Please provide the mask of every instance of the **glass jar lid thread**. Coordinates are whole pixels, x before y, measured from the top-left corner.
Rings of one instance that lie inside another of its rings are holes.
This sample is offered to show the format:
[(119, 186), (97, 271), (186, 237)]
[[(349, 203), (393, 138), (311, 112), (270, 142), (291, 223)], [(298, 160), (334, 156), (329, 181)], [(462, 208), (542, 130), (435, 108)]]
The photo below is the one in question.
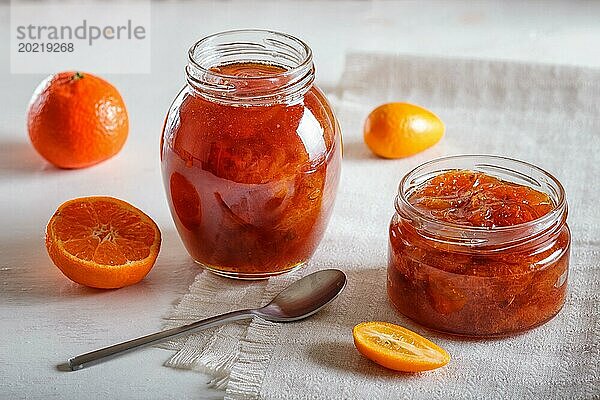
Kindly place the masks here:
[[(395, 207), (399, 217), (408, 220), (418, 234), (432, 241), (449, 245), (458, 248), (463, 247), (470, 250), (478, 249), (484, 252), (490, 251), (494, 252), (521, 246), (537, 245), (560, 231), (566, 222), (568, 208), (563, 187), (557, 179), (547, 172), (529, 163), (505, 157), (486, 155), (457, 155), (432, 160), (413, 169), (401, 180), (395, 203)], [(422, 213), (410, 203), (409, 199), (412, 193), (426, 181), (441, 173), (459, 168), (488, 174), (503, 179), (529, 186), (548, 194), (555, 206), (549, 213), (529, 222), (509, 226), (485, 227), (461, 225), (435, 219)]]
[[(304, 95), (313, 85), (315, 74), (311, 50), (304, 42), (292, 36), (282, 33), (263, 30), (236, 30), (211, 35), (195, 43), (188, 52), (188, 64), (186, 68), (187, 83), (200, 95), (210, 100), (225, 104), (248, 106), (256, 105), (291, 104), (301, 101)], [(262, 64), (278, 68), (272, 73), (261, 75), (228, 75), (218, 71), (220, 66), (245, 63)]]

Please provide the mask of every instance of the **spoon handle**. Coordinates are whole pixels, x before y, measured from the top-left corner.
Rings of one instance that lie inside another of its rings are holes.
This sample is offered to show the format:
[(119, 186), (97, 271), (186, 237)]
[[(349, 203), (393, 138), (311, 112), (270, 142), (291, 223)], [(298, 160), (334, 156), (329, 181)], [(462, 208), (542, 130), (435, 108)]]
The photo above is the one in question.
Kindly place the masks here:
[(68, 360), (68, 365), (71, 370), (75, 371), (83, 368), (106, 360), (142, 347), (161, 342), (166, 339), (176, 337), (185, 334), (210, 328), (234, 321), (251, 318), (254, 316), (253, 310), (239, 310), (212, 317), (186, 325), (151, 334), (117, 344), (80, 355), (79, 355)]

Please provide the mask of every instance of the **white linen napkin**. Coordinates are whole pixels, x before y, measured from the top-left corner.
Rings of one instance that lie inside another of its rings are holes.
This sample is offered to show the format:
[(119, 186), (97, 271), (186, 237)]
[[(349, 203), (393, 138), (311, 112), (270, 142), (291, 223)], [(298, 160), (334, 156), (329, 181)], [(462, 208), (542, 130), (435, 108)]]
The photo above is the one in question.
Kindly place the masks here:
[[(334, 303), (306, 321), (288, 324), (275, 324), (260, 320), (226, 326), (170, 343), (169, 348), (179, 350), (165, 365), (174, 367), (200, 369), (215, 377), (213, 384), (224, 389), (226, 399), (280, 399), (305, 398), (354, 399), (394, 398), (413, 399), (600, 398), (600, 208), (598, 204), (600, 167), (600, 72), (581, 68), (468, 60), (365, 54), (349, 55), (345, 72), (338, 88), (330, 94), (342, 126), (345, 146), (342, 177), (335, 210), (325, 238), (308, 267), (296, 273), (256, 283), (234, 282), (202, 272), (168, 320), (171, 326), (242, 307), (259, 306), (296, 278), (321, 268), (338, 268), (346, 271), (349, 281), (346, 290)], [(503, 155), (531, 162), (554, 174), (565, 186), (570, 209), (569, 222), (573, 237), (568, 296), (563, 310), (549, 323), (519, 336), (489, 340), (461, 340), (431, 332), (395, 312), (386, 296), (387, 227), (394, 210), (393, 201), (401, 177), (413, 167), (435, 157), (460, 153), (482, 153)], [(440, 116), (448, 130), (438, 145), (416, 156), (400, 160), (384, 160), (373, 157), (362, 141), (362, 125), (367, 113), (382, 102), (401, 101), (422, 105)], [(424, 335), (448, 350), (453, 359), (446, 367), (426, 373), (406, 374), (391, 372), (363, 358), (353, 347), (351, 330), (355, 324), (373, 319), (397, 323)]]

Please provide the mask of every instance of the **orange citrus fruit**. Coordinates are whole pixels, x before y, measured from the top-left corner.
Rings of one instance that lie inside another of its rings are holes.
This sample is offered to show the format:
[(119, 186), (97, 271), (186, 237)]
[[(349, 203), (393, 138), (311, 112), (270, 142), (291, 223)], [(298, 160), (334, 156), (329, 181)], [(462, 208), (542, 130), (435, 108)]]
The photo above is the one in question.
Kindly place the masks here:
[(89, 73), (71, 72), (63, 72), (49, 76), (35, 90), (29, 105), (27, 120), (29, 134), (32, 144), (41, 156), (59, 168), (81, 168), (90, 166), (110, 158), (120, 151), (128, 137), (128, 116), (122, 97), (114, 86), (104, 80)]
[(364, 140), (368, 147), (377, 155), (384, 158), (400, 158), (410, 156), (420, 152), (432, 146), (440, 140), (444, 133), (445, 127), (442, 121), (433, 113), (421, 107), (406, 103), (389, 103), (380, 106), (373, 110), (367, 118), (364, 127)]
[(450, 356), (445, 350), (419, 335), (403, 327), (385, 322), (367, 322), (356, 325), (353, 330), (354, 343), (360, 353), (369, 359), (389, 369), (406, 372), (417, 372), (431, 370), (445, 365), (450, 361)]
[(49, 256), (57, 267), (70, 279), (82, 285), (98, 288), (118, 288), (134, 284), (143, 279), (153, 266), (159, 253), (161, 238), (159, 229), (152, 219), (138, 209), (124, 201), (109, 197), (85, 197), (70, 200), (62, 204), (50, 219), (46, 229), (46, 245)]

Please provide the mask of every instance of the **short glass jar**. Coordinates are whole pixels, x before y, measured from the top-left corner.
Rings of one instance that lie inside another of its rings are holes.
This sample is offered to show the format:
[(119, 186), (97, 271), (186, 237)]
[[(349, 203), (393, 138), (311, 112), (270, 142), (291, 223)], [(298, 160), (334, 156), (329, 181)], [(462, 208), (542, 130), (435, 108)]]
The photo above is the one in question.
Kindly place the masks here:
[(199, 41), (191, 47), (186, 72), (187, 84), (172, 103), (165, 122), (161, 144), (161, 165), (168, 201), (175, 224), (186, 248), (196, 262), (212, 272), (233, 278), (258, 279), (289, 271), (305, 263), (313, 254), (324, 234), (331, 212), (339, 179), (341, 162), (341, 140), (339, 127), (331, 107), (322, 92), (314, 85), (315, 73), (311, 49), (301, 40), (286, 34), (260, 30), (238, 30), (215, 34)]
[[(560, 311), (565, 300), (569, 262), (571, 235), (566, 223), (567, 204), (563, 187), (557, 179), (538, 167), (521, 161), (497, 156), (466, 155), (440, 158), (421, 165), (409, 172), (401, 181), (395, 203), (396, 212), (390, 222), (387, 289), (390, 300), (401, 313), (426, 327), (448, 333), (470, 336), (504, 336), (524, 331), (548, 321)], [(532, 221), (510, 226), (480, 227), (461, 225), (435, 219), (413, 206), (409, 199), (423, 184), (438, 174), (454, 170), (466, 170), (483, 173), (502, 180), (526, 186), (548, 195), (554, 206), (550, 212)]]

